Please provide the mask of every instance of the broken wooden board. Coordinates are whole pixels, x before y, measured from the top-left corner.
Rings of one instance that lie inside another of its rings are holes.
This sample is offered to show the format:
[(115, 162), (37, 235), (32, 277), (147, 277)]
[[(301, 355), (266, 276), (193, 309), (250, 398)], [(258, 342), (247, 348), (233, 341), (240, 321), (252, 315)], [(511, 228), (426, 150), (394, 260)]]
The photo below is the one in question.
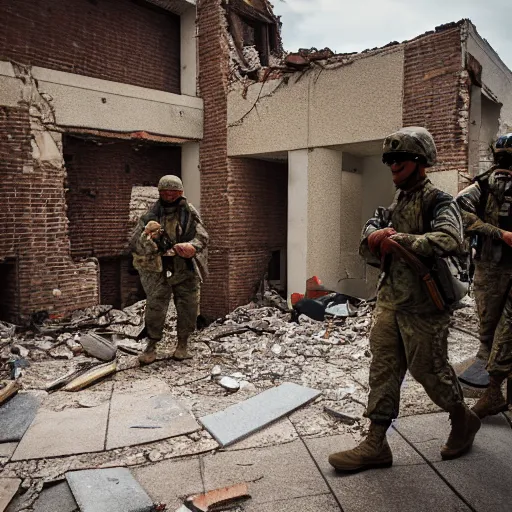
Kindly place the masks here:
[(117, 368), (117, 364), (115, 360), (113, 362), (97, 366), (90, 370), (82, 374), (67, 384), (63, 389), (65, 391), (78, 391), (82, 389), (115, 372)]
[(17, 393), (20, 388), (19, 384), (15, 381), (2, 381), (0, 384), (0, 405), (7, 401), (12, 396)]
[(272, 388), (252, 397), (245, 401), (231, 406), (224, 410), (198, 419), (222, 447), (227, 446), (248, 436), (318, 397), (322, 392), (292, 383), (284, 383), (278, 387)]
[(240, 483), (235, 485), (219, 489), (217, 489), (198, 495), (187, 498), (186, 504), (190, 503), (194, 507), (193, 510), (197, 510), (201, 512), (207, 512), (212, 507), (217, 507), (231, 504), (238, 500), (250, 498), (247, 483)]

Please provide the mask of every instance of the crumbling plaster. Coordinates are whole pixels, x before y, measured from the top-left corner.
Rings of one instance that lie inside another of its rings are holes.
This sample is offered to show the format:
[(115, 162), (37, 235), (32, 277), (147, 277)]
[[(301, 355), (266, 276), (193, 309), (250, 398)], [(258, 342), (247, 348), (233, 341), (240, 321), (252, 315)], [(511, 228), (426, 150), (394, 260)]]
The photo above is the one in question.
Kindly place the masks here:
[(318, 65), (287, 77), (255, 83), (246, 88), (240, 84), (234, 85), (228, 95), (228, 156), (237, 156), (342, 144), (382, 138), (402, 125), (402, 109), (404, 54), (403, 47), (399, 46), (355, 59), (349, 63), (337, 64), (322, 67)]
[(510, 71), (487, 41), (481, 38), (473, 25), (469, 23), (466, 45), (466, 49), (482, 66), (482, 75), (483, 89), (488, 95), (503, 105), (501, 110), (500, 127), (500, 132), (512, 131), (512, 72)]

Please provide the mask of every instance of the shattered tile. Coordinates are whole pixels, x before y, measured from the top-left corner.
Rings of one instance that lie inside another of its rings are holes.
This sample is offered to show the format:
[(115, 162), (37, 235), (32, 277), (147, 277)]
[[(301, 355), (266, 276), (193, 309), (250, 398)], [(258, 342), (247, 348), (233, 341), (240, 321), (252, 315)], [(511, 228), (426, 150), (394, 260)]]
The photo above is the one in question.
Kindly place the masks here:
[(75, 500), (67, 482), (63, 481), (43, 490), (34, 504), (34, 512), (74, 512), (78, 510), (78, 506)]

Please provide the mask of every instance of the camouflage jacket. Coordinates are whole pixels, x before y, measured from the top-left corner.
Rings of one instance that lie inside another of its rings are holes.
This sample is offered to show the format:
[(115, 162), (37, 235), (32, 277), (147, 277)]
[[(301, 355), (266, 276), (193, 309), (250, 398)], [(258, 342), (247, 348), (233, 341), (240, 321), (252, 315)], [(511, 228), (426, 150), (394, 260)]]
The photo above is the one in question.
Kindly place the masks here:
[[(187, 242), (192, 244), (196, 250), (196, 255), (190, 260), (190, 264), (202, 281), (208, 274), (207, 260), (208, 256), (208, 244), (209, 238), (198, 212), (184, 197), (177, 207), (164, 207), (160, 200), (156, 201), (152, 207), (140, 219), (131, 237), (130, 245), (133, 255), (134, 267), (138, 270), (153, 272), (161, 272), (163, 268), (162, 256), (163, 252), (154, 241), (150, 240), (144, 232), (145, 225), (151, 220), (159, 222), (164, 229), (171, 223), (175, 224), (175, 232), (167, 233), (173, 244)], [(186, 260), (178, 256), (173, 256), (180, 265), (175, 265), (181, 269), (186, 269), (189, 265)]]
[(475, 182), (460, 192), (456, 199), (462, 211), (465, 231), (466, 235), (476, 238), (476, 259), (484, 262), (501, 263), (506, 244), (502, 243), (503, 231), (499, 226), (500, 212), (504, 197), (495, 192), (493, 167), (489, 175)]
[[(443, 257), (461, 254), (463, 239), (463, 225), (460, 211), (452, 196), (435, 188), (429, 180), (425, 179), (408, 191), (398, 191), (390, 208), (378, 208), (373, 218), (369, 219), (363, 229), (360, 246), (360, 254), (372, 266), (381, 266), (381, 262), (369, 251), (367, 240), (371, 233), (381, 228), (391, 227), (396, 230), (395, 241), (427, 263), (435, 256)], [(380, 281), (377, 300), (379, 305), (391, 309), (404, 311), (416, 314), (438, 311), (429, 295), (421, 278), (407, 264), (397, 257), (390, 255), (386, 258)]]

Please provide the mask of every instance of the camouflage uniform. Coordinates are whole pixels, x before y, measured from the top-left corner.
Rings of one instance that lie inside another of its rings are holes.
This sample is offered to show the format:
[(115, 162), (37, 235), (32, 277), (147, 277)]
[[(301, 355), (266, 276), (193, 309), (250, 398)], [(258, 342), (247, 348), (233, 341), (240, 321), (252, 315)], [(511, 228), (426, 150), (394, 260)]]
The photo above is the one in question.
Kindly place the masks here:
[[(195, 329), (199, 304), (200, 284), (207, 274), (207, 253), (208, 235), (196, 209), (183, 197), (177, 205), (167, 206), (159, 199), (140, 220), (132, 238), (134, 266), (139, 272), (142, 284), (147, 296), (145, 321), (149, 339), (161, 340), (170, 299), (173, 295), (177, 313), (177, 330), (178, 340), (186, 340)], [(179, 256), (163, 256), (163, 250), (143, 232), (145, 227), (150, 220), (158, 221), (164, 230), (171, 246), (177, 243), (190, 242), (197, 251), (193, 259), (186, 259)]]
[[(370, 338), (370, 344), (373, 356), (370, 371), (370, 393), (366, 416), (376, 422), (388, 422), (398, 416), (401, 384), (407, 369), (416, 380), (422, 384), (431, 399), (444, 410), (449, 411), (463, 403), (462, 392), (456, 376), (448, 362), (447, 349), (447, 339), (450, 313), (436, 308), (421, 279), (407, 264), (398, 258), (391, 256), (387, 261), (380, 284)], [(444, 256), (459, 252), (462, 244), (462, 220), (459, 210), (451, 196), (434, 188), (429, 179), (424, 179), (409, 191), (398, 191), (395, 201), (389, 210), (379, 209), (375, 217), (369, 220), (363, 230), (360, 253), (370, 263), (379, 263), (368, 249), (367, 238), (373, 231), (392, 226), (399, 234), (393, 238), (415, 255), (427, 259), (435, 255)], [(430, 225), (425, 225), (424, 218), (431, 211)]]
[(488, 361), (487, 369), (490, 375), (502, 376), (506, 377), (512, 374), (512, 249), (502, 241), (503, 230), (512, 231), (512, 185), (506, 190), (503, 182), (496, 178), (497, 171), (492, 168), (488, 176), (482, 178), (465, 189), (458, 195), (457, 200), (462, 210), (466, 234), (477, 237), (477, 247), (475, 261), (474, 291), (480, 323), (480, 339), (481, 345), (477, 357)]

